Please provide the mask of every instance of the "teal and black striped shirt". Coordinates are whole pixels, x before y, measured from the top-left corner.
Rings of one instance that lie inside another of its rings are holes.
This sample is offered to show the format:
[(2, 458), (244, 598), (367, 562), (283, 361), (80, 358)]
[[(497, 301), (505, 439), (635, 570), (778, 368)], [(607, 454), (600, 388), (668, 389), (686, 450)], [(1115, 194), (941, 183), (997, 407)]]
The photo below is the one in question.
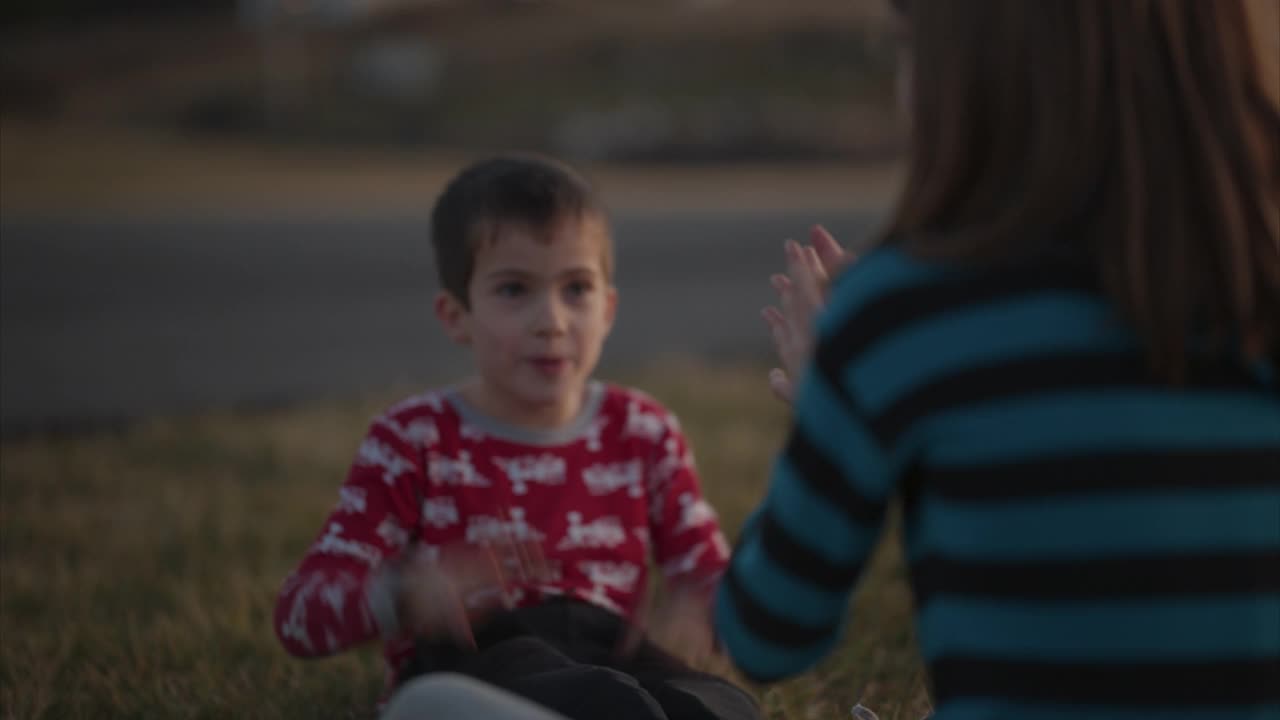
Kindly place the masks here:
[(880, 531), (890, 496), (900, 494), (921, 649), (932, 678), (938, 719), (1230, 720), (1280, 718), (1280, 395), (1271, 365), (1207, 356), (1191, 358), (1190, 383), (1179, 389), (1160, 383), (1148, 372), (1136, 338), (1086, 273), (1051, 264), (979, 270), (917, 260), (887, 246), (870, 253), (840, 278), (820, 322), (818, 348), (799, 390), (792, 433), (776, 464), (767, 497), (746, 525), (716, 600), (716, 631), (740, 670), (764, 682), (804, 671), (835, 646), (850, 594)]

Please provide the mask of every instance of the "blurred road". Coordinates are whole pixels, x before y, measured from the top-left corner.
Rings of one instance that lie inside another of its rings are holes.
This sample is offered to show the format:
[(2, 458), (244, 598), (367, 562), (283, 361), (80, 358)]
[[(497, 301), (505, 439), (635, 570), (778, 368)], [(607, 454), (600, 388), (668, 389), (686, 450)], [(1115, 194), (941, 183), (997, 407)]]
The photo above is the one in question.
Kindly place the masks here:
[[(276, 218), (236, 217), (93, 221), (28, 218), (0, 220), (0, 423), (5, 435), (29, 430), (85, 427), (144, 416), (342, 396), (399, 385), (448, 382), (465, 367), (465, 354), (450, 344), (436, 326), (429, 307), (435, 284), (424, 215), (394, 217)], [(863, 243), (879, 218), (865, 212), (680, 212), (615, 213), (620, 297), (619, 321), (604, 353), (605, 371), (675, 354), (717, 357), (766, 356), (770, 346), (758, 309), (773, 299), (766, 277), (782, 265), (781, 239), (804, 236), (810, 223), (821, 221), (848, 245)]]

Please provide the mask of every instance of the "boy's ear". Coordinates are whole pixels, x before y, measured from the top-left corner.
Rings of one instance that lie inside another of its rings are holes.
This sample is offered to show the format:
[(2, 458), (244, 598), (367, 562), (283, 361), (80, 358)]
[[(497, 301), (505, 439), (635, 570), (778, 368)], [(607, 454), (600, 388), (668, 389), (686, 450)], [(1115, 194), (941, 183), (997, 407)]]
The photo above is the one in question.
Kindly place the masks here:
[(434, 308), (436, 316), (448, 336), (455, 342), (461, 345), (469, 345), (471, 340), (467, 321), (469, 314), (467, 308), (449, 291), (442, 290), (437, 293), (434, 302)]

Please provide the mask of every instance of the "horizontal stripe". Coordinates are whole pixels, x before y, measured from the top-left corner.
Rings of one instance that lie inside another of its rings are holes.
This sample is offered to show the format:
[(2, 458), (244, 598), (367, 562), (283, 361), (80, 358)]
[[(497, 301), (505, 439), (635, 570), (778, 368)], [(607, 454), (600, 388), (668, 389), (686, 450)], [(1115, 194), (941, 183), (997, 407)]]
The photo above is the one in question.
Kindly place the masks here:
[(912, 583), (918, 607), (926, 608), (935, 594), (967, 595), (1006, 600), (1070, 601), (1158, 596), (1248, 593), (1280, 593), (1280, 546), (1244, 552), (1188, 553), (1172, 555), (1109, 557), (1074, 561), (1055, 561), (1038, 558), (1030, 561), (1002, 563), (931, 555), (914, 562), (911, 569)]
[[(1096, 347), (1088, 351), (1044, 352), (976, 367), (967, 367), (946, 372), (904, 394), (873, 418), (873, 430), (883, 444), (891, 447), (905, 430), (925, 416), (951, 408), (1019, 396), (1078, 389), (1094, 392), (1099, 390), (1126, 387), (1176, 393), (1181, 391), (1160, 385), (1152, 375), (1143, 356), (1136, 352), (1107, 351)], [(1195, 371), (1198, 390), (1213, 388), (1246, 390), (1256, 386), (1256, 380), (1248, 368), (1233, 363), (1201, 361)], [(1019, 335), (1019, 341), (1027, 339), (1027, 335)]]
[(902, 442), (915, 446), (928, 441), (925, 462), (931, 465), (971, 465), (1015, 461), (1047, 455), (1089, 454), (1105, 452), (1180, 450), (1210, 451), (1227, 449), (1280, 447), (1280, 400), (1256, 394), (1216, 392), (1115, 391), (1090, 393), (1081, 392), (1005, 400), (964, 407), (932, 416), (928, 421), (917, 424), (910, 434), (919, 438)]
[(885, 454), (848, 396), (837, 392), (830, 379), (820, 371), (806, 373), (803, 377), (794, 410), (795, 432), (799, 433), (824, 457), (828, 459), (855, 494), (877, 503), (883, 503), (892, 492), (892, 481)]
[(935, 720), (1277, 720), (1280, 716), (1280, 704), (1262, 704), (1242, 707), (1221, 705), (1188, 709), (1164, 705), (1157, 707), (1121, 708), (1101, 706), (1083, 706), (1074, 702), (1056, 705), (1021, 703), (995, 699), (979, 698), (952, 701), (937, 708)]
[(858, 288), (856, 277), (848, 279), (835, 289), (829, 303), (830, 312), (822, 317), (819, 325), (820, 337), (828, 340), (832, 361), (839, 365), (844, 365), (887, 337), (929, 318), (963, 311), (976, 306), (1011, 302), (1045, 293), (1072, 294), (1084, 297), (1095, 297), (1094, 284), (1088, 277), (1076, 272), (1042, 268), (1024, 272), (976, 275), (953, 267), (917, 263), (913, 268), (910, 261), (887, 258), (881, 262), (899, 276), (876, 287)]
[[(860, 542), (842, 550), (841, 554), (847, 556), (847, 560), (834, 562), (829, 559), (830, 553), (825, 545), (810, 546), (797, 541), (773, 515), (770, 508), (761, 516), (759, 541), (761, 548), (771, 563), (783, 568), (794, 577), (815, 587), (834, 592), (842, 592), (856, 581), (866, 557), (874, 545), (877, 536), (875, 532), (868, 531)], [(803, 516), (798, 519), (803, 524)]]
[(1275, 488), (1280, 481), (1280, 446), (1213, 450), (1154, 449), (1146, 451), (1123, 451), (1077, 455), (1045, 456), (1018, 462), (964, 466), (925, 467), (922, 471), (927, 475), (930, 492), (942, 498), (958, 501), (982, 501), (1045, 498), (1056, 495), (1108, 491)]
[[(804, 488), (805, 493), (824, 503), (844, 516), (843, 522), (872, 527), (878, 526), (885, 504), (884, 497), (874, 498), (864, 495), (847, 482), (843, 472), (819, 449), (812, 443), (807, 433), (793, 430), (783, 452), (782, 461), (777, 464), (775, 474), (775, 489), (786, 490), (788, 485)], [(837, 524), (820, 515), (813, 520), (819, 521), (825, 526)], [(779, 502), (784, 495), (779, 491)], [(785, 512), (785, 508), (779, 507), (779, 512)]]
[(1095, 297), (1074, 294), (1041, 293), (1031, 297), (1017, 297), (995, 304), (968, 307), (933, 316), (891, 334), (858, 356), (848, 359), (843, 377), (867, 412), (876, 415), (924, 384), (958, 370), (1014, 361), (1026, 356), (1058, 352), (1115, 351), (1133, 350), (1137, 344), (1130, 330), (1111, 317), (1111, 311)]
[[(838, 622), (848, 604), (848, 590), (856, 574), (856, 568), (850, 573), (840, 573), (851, 579), (847, 582), (832, 581), (832, 575), (819, 576), (814, 583), (809, 565), (775, 557), (766, 549), (763, 537), (755, 536), (746, 539), (735, 552), (732, 561), (737, 570), (736, 578), (743, 590), (753, 597), (771, 614), (800, 623), (823, 623)], [(816, 560), (813, 555), (806, 555), (805, 560)]]
[(734, 566), (724, 575), (724, 582), (744, 627), (752, 634), (776, 647), (810, 647), (826, 639), (840, 623), (842, 617), (836, 617), (833, 622), (809, 623), (797, 621), (774, 613), (746, 589), (738, 578), (739, 567)]
[(896, 249), (881, 247), (859, 258), (857, 262), (844, 270), (833, 279), (826, 308), (817, 318), (818, 333), (824, 335), (837, 333), (851, 315), (857, 314), (864, 305), (877, 302), (884, 296), (907, 292), (945, 280), (954, 275), (954, 269), (940, 264), (922, 262)]
[(923, 495), (911, 524), (916, 530), (908, 539), (911, 561), (933, 554), (944, 554), (950, 557), (995, 562), (1016, 560), (1037, 561), (1100, 558), (1142, 554), (1271, 551), (1280, 545), (1280, 488), (1260, 490), (1185, 491), (1162, 493), (1099, 494), (1086, 497), (1065, 497), (1047, 501), (1032, 500), (982, 504), (961, 504)]
[(754, 628), (749, 616), (744, 615), (739, 604), (741, 595), (733, 591), (728, 580), (731, 576), (730, 572), (718, 588), (715, 600), (714, 625), (716, 635), (737, 668), (750, 679), (757, 682), (771, 682), (804, 671), (814, 664), (834, 646), (836, 634), (832, 633), (822, 642), (810, 647), (797, 647), (791, 644), (775, 645), (754, 632)]
[[(964, 657), (947, 657), (931, 663), (933, 682), (938, 703), (944, 705), (959, 697), (1000, 697), (1044, 703), (1057, 702), (1075, 705), (1118, 705), (1181, 708), (1222, 705), (1258, 705), (1280, 701), (1280, 658), (1258, 661), (1189, 663), (1116, 663), (1104, 664), (1038, 663), (1015, 660), (992, 660)], [(1157, 709), (1151, 717), (1161, 717)]]
[(1114, 663), (1118, 662), (1240, 660), (1280, 657), (1280, 594), (1242, 596), (1134, 599), (1127, 601), (1032, 603), (999, 602), (983, 598), (939, 595), (918, 614), (922, 654), (928, 661), (943, 656), (998, 657), (1007, 660)]
[(788, 457), (777, 459), (764, 504), (766, 516), (797, 544), (835, 564), (848, 563), (855, 555), (850, 532), (857, 529), (842, 509), (826, 497), (813, 491), (805, 477), (792, 469)]

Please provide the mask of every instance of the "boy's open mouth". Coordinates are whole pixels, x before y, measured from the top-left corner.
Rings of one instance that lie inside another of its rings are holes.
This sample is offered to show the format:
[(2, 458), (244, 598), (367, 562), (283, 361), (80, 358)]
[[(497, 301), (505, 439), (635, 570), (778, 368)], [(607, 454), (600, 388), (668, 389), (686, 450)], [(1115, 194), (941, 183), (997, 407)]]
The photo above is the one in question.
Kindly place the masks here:
[(538, 356), (529, 359), (529, 362), (542, 374), (550, 376), (558, 375), (567, 370), (569, 363), (567, 358), (555, 356)]

